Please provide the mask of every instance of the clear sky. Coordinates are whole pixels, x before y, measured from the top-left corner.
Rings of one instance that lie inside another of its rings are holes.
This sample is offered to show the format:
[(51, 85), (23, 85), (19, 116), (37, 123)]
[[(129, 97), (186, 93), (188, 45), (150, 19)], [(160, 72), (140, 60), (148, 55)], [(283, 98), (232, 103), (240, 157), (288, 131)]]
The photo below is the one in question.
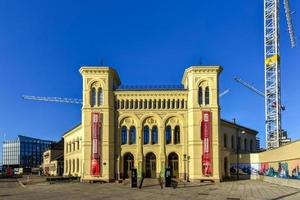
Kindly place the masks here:
[[(81, 121), (81, 105), (48, 103), (22, 100), (21, 94), (48, 96), (56, 96), (82, 98), (82, 81), (78, 69), (84, 65), (100, 65), (102, 58), (104, 63), (117, 69), (123, 84), (180, 84), (184, 69), (191, 65), (203, 64), (212, 65), (222, 65), (224, 69), (220, 81), (221, 90), (231, 88), (231, 92), (221, 98), (221, 117), (230, 120), (235, 117), (238, 123), (257, 130), (263, 146), (265, 142), (264, 113), (264, 99), (235, 82), (232, 78), (236, 75), (264, 90), (263, 17), (263, 1), (244, 0), (176, 1), (131, 1), (89, 1), (70, 0), (28, 1), (0, 0), (0, 67), (1, 71), (0, 86), (0, 142), (4, 139), (15, 139), (18, 134), (53, 140), (59, 140), (63, 133)], [(282, 93), (282, 100), (287, 109), (283, 114), (283, 127), (293, 139), (300, 139), (299, 103), (300, 93), (299, 64), (300, 47), (291, 50), (283, 12), (281, 12), (281, 21)], [(297, 11), (293, 17), (297, 35), (300, 36), (300, 1), (291, 0), (291, 9)]]

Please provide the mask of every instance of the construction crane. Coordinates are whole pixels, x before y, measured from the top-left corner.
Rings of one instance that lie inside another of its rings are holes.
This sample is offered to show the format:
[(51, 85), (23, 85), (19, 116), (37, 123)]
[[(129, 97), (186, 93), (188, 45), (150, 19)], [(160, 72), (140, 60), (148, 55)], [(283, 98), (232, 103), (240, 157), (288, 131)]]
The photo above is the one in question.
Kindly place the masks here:
[[(50, 102), (62, 103), (75, 104), (82, 104), (82, 99), (74, 98), (56, 97), (38, 96), (22, 95), (22, 99), (27, 100), (41, 101)], [(225, 95), (230, 92), (230, 89), (227, 89), (225, 90), (219, 94), (219, 97), (221, 97)]]
[(23, 94), (22, 99), (28, 100), (43, 101), (50, 102), (63, 103), (78, 104), (82, 104), (82, 99), (72, 98), (56, 97), (52, 97), (38, 96), (34, 96), (24, 95)]
[[(280, 0), (264, 0), (264, 51), (265, 67), (264, 65), (265, 73), (265, 110), (266, 132), (266, 145), (268, 149), (276, 148), (280, 146), (281, 124), (281, 86), (280, 63), (280, 44), (279, 46), (280, 38), (279, 13), (280, 11)], [(289, 4), (289, 0), (283, 0), (289, 35), (292, 48), (296, 46), (294, 30), (292, 22), (291, 13)]]

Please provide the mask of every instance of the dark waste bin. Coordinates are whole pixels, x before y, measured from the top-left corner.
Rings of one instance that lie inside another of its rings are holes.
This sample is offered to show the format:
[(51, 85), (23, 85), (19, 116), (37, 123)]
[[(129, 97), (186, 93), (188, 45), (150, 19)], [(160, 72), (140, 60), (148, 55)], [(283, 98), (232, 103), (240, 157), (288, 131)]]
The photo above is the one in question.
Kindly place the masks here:
[(132, 188), (136, 188), (137, 186), (137, 169), (132, 169), (131, 172), (131, 186)]

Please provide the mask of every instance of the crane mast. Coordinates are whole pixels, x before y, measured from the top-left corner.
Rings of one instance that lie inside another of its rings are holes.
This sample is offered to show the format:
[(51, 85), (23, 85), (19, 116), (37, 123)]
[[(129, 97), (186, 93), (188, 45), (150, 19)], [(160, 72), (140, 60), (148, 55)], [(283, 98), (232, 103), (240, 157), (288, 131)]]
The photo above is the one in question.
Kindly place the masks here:
[(264, 40), (265, 76), (265, 110), (266, 132), (266, 144), (268, 149), (272, 148), (276, 148), (280, 146), (279, 140), (281, 128), (281, 91), (280, 68), (280, 58), (279, 43), (280, 39), (279, 35), (279, 0), (264, 0)]

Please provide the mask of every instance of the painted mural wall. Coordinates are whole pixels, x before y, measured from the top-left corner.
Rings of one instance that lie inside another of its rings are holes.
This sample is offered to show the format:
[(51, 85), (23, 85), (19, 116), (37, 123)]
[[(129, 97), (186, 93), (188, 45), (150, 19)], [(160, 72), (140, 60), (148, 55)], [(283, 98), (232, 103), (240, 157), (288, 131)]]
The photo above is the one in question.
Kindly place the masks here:
[(258, 175), (265, 176), (275, 177), (279, 178), (294, 179), (300, 180), (300, 159), (297, 159), (293, 160), (275, 162), (253, 163), (240, 163), (237, 168), (237, 163), (231, 164), (230, 169), (231, 176), (232, 176), (236, 175), (238, 170), (239, 175), (242, 176)]

